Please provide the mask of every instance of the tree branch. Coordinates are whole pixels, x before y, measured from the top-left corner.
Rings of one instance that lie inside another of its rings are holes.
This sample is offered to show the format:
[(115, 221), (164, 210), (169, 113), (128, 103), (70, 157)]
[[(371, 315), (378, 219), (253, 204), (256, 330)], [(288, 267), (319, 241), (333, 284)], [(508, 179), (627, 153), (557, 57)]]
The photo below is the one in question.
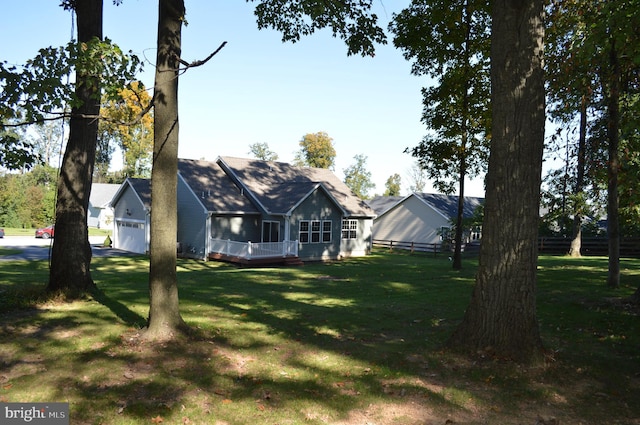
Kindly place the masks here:
[(174, 54), (174, 58), (181, 64), (185, 67), (180, 71), (186, 71), (186, 69), (201, 66), (205, 64), (223, 48), (224, 48), (228, 41), (224, 41), (218, 48), (207, 57), (203, 60), (199, 60), (189, 63), (181, 58)]

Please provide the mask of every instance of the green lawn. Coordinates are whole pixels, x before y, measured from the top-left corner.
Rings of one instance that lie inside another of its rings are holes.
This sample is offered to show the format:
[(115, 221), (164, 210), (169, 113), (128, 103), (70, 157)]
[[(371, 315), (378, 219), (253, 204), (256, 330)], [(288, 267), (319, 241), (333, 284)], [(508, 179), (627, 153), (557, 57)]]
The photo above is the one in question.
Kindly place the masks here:
[[(4, 228), (5, 232), (5, 236), (34, 236), (36, 229), (12, 228)], [(87, 228), (89, 232), (89, 236), (106, 236), (112, 234), (112, 230), (106, 229), (100, 229), (92, 227)]]
[(613, 292), (605, 287), (606, 258), (543, 257), (539, 266), (539, 322), (549, 356), (546, 366), (526, 368), (492, 359), (468, 360), (448, 352), (441, 347), (462, 317), (470, 296), (477, 262), (467, 259), (462, 272), (453, 271), (447, 258), (376, 251), (370, 257), (294, 268), (243, 269), (216, 262), (179, 261), (179, 283), (182, 315), (195, 331), (190, 338), (167, 344), (145, 344), (135, 337), (148, 312), (148, 258), (94, 258), (92, 275), (101, 291), (89, 300), (69, 304), (41, 303), (34, 308), (11, 309), (36, 298), (47, 275), (47, 263), (0, 262), (0, 309), (11, 312), (2, 314), (0, 337), (0, 401), (70, 401), (72, 424), (128, 424), (149, 423), (192, 424), (440, 424), (533, 424), (541, 418), (557, 417), (561, 424), (640, 424), (640, 324), (637, 311), (619, 302), (620, 297), (631, 295), (640, 280), (640, 260), (622, 260), (623, 287)]

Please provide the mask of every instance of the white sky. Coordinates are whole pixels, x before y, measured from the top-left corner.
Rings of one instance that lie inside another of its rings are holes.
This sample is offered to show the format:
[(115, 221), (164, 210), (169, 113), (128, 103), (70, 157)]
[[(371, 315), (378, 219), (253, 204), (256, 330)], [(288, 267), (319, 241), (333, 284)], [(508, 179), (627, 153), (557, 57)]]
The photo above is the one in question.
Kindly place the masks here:
[[(407, 194), (410, 181), (409, 170), (415, 160), (403, 151), (418, 144), (426, 130), (420, 121), (422, 106), (421, 88), (428, 83), (427, 77), (410, 76), (410, 65), (392, 45), (378, 46), (375, 58), (347, 57), (345, 44), (324, 31), (305, 38), (296, 44), (282, 44), (279, 33), (272, 30), (258, 31), (253, 12), (254, 4), (239, 0), (186, 0), (188, 26), (183, 28), (183, 59), (190, 61), (204, 59), (225, 40), (228, 45), (203, 67), (191, 69), (180, 78), (179, 89), (180, 144), (179, 157), (212, 160), (219, 155), (249, 157), (249, 145), (264, 141), (283, 161), (292, 161), (303, 134), (325, 131), (333, 138), (337, 153), (335, 172), (342, 179), (344, 169), (354, 162), (353, 157), (359, 153), (368, 156), (367, 166), (377, 187), (370, 194), (383, 194), (387, 177), (397, 173), (403, 177), (402, 192)], [(3, 8), (5, 18), (0, 28), (0, 60), (20, 64), (35, 56), (40, 47), (64, 45), (69, 41), (72, 29), (72, 15), (59, 7), (60, 0), (26, 0), (19, 2), (8, 2)], [(125, 0), (118, 8), (109, 0), (104, 0), (104, 36), (113, 40), (124, 50), (131, 50), (147, 62), (140, 78), (149, 88), (153, 85), (157, 15), (157, 0)], [(394, 13), (409, 4), (409, 0), (375, 1), (376, 12), (384, 29)], [(484, 196), (483, 182), (479, 179), (466, 185), (466, 196)], [(429, 185), (424, 191), (434, 191)]]

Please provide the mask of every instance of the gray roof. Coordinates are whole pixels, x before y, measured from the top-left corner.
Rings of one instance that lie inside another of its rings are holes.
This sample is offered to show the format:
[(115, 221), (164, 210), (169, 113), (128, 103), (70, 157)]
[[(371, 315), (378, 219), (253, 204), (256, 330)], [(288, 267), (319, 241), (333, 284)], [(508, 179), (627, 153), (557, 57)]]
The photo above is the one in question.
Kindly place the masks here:
[(178, 164), (178, 170), (180, 175), (203, 204), (207, 211), (221, 213), (244, 213), (242, 214), (260, 213), (247, 196), (244, 195), (241, 190), (222, 169), (217, 163), (198, 160), (179, 159)]
[(103, 208), (107, 207), (109, 203), (120, 187), (120, 185), (118, 184), (92, 183), (91, 190), (89, 201), (92, 206), (99, 208)]
[(381, 215), (390, 209), (401, 201), (407, 197), (404, 196), (377, 196), (367, 202), (370, 208), (371, 208), (375, 211), (376, 215), (380, 216)]
[(145, 208), (149, 209), (151, 205), (151, 183), (150, 179), (138, 178), (127, 178), (127, 180), (142, 202)]
[[(296, 167), (286, 163), (228, 157), (220, 157), (217, 162), (182, 159), (178, 159), (178, 172), (209, 212), (232, 214), (259, 214), (258, 204), (269, 214), (287, 214), (317, 189), (323, 190), (343, 211), (349, 217), (372, 217), (376, 214), (365, 202), (361, 200), (330, 170), (304, 167)], [(127, 179), (147, 208), (150, 206), (151, 192), (150, 179)]]
[[(453, 220), (457, 215), (458, 199), (458, 195), (449, 195), (425, 193), (414, 193), (406, 197), (398, 196), (380, 196), (369, 201), (369, 206), (374, 209), (377, 215), (380, 216), (402, 202), (409, 197), (414, 196), (420, 199), (446, 217)], [(477, 207), (484, 203), (484, 198), (472, 197), (464, 197), (463, 217), (467, 218), (472, 217)]]
[(352, 217), (373, 217), (376, 213), (340, 180), (331, 170), (311, 167), (299, 167), (283, 162), (227, 157), (220, 157), (217, 162), (254, 196), (256, 201), (270, 214), (284, 214), (289, 212), (319, 187), (342, 208), (345, 214)]
[[(454, 218), (457, 216), (458, 206), (458, 201), (459, 197), (455, 195), (431, 194), (425, 193), (415, 194), (421, 198), (426, 202), (430, 204), (449, 218)], [(473, 215), (477, 207), (484, 204), (484, 198), (472, 197), (464, 196), (463, 217), (466, 218), (471, 218)]]

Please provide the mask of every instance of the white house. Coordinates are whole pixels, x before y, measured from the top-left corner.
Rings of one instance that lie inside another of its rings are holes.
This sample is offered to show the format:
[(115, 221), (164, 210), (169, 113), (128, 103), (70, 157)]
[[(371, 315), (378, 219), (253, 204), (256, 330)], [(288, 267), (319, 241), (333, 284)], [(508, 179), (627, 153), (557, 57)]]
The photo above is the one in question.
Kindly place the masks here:
[(111, 200), (120, 187), (118, 184), (112, 184), (94, 183), (92, 186), (89, 201), (89, 205), (87, 213), (87, 225), (90, 227), (95, 227), (103, 229), (108, 229), (112, 227), (114, 218), (113, 211), (110, 205)]
[[(450, 195), (419, 193), (413, 193), (404, 197), (399, 196), (389, 197), (381, 196), (375, 198), (368, 202), (369, 206), (376, 212), (377, 216), (374, 220), (373, 235), (373, 240), (424, 244), (432, 246), (436, 244), (440, 244), (457, 216), (458, 197)], [(473, 197), (465, 197), (464, 202), (463, 216), (467, 218), (472, 217), (476, 208), (483, 204), (484, 199)], [(474, 239), (480, 235), (469, 234), (468, 239)]]

